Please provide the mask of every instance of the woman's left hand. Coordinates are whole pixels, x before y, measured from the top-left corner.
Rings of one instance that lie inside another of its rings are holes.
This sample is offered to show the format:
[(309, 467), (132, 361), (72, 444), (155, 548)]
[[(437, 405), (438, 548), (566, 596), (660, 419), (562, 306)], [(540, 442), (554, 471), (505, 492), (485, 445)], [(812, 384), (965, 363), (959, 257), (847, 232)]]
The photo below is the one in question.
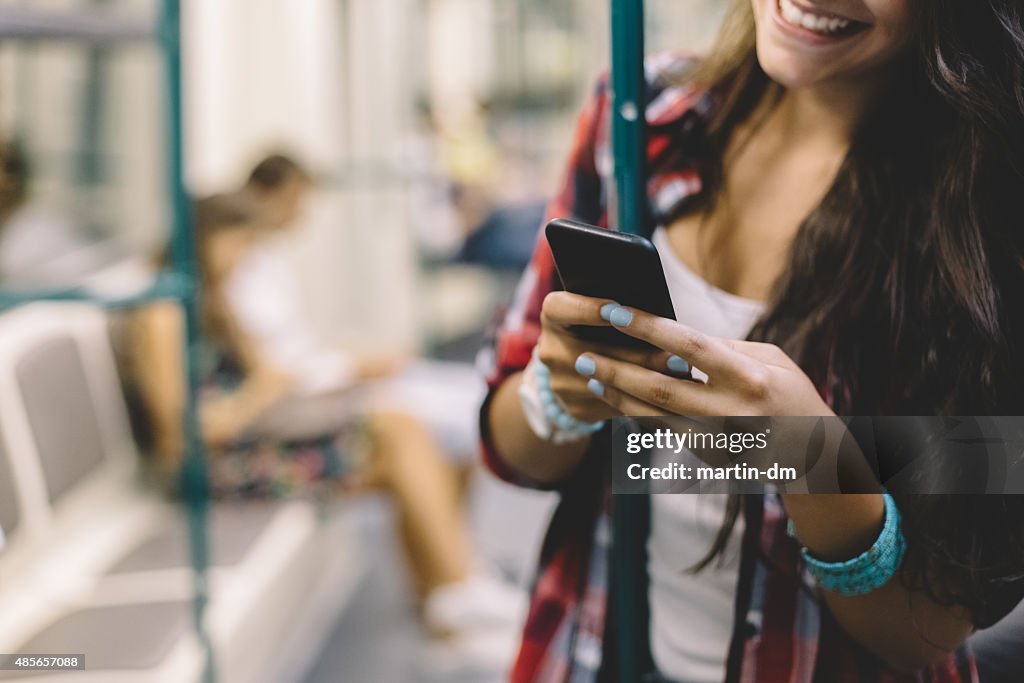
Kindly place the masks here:
[[(637, 416), (818, 416), (835, 414), (821, 397), (810, 379), (782, 349), (771, 344), (723, 339), (704, 334), (675, 321), (621, 306), (611, 312), (610, 323), (625, 334), (647, 342), (678, 357), (707, 375), (707, 382), (684, 379), (591, 352), (582, 355), (593, 361), (591, 390), (624, 415)], [(576, 365), (589, 371), (591, 364), (584, 362)]]

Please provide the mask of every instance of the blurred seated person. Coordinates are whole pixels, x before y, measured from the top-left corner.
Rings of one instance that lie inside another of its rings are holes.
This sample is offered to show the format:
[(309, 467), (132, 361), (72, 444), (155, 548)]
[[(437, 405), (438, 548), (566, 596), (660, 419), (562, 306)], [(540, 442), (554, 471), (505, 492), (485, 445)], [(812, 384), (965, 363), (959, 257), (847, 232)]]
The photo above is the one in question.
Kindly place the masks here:
[(542, 200), (533, 203), (527, 202), (499, 206), (493, 209), (481, 223), (468, 235), (456, 259), (461, 262), (480, 265), (497, 270), (521, 273), (529, 264), (536, 242), (538, 230), (543, 224), (546, 213), (546, 202)]
[(546, 198), (531, 187), (537, 170), (526, 162), (517, 146), (499, 146), (488, 130), (486, 108), (466, 113), (456, 121), (442, 127), (429, 103), (419, 102), (414, 128), (402, 141), (402, 162), (419, 181), (412, 185), (413, 227), (423, 253), (429, 262), (440, 264), (451, 261), (519, 274), (529, 263), (546, 208)]
[(0, 143), (0, 286), (10, 289), (33, 290), (65, 289), (84, 287), (100, 292), (116, 293), (120, 290), (136, 289), (147, 284), (150, 273), (139, 267), (138, 261), (127, 258), (111, 239), (101, 239), (89, 234), (85, 227), (57, 208), (30, 197), (31, 168), (26, 156), (19, 146), (11, 143)]
[[(520, 593), (488, 575), (472, 573), (473, 558), (462, 517), (459, 469), (440, 445), (459, 446), (452, 433), (476, 428), (473, 404), (480, 399), (474, 370), (415, 366), (408, 370), (398, 356), (354, 354), (324, 345), (302, 316), (295, 277), (273, 239), (295, 223), (310, 187), (309, 175), (293, 160), (277, 154), (258, 164), (241, 190), (197, 201), (198, 262), (202, 283), (202, 322), (207, 356), (199, 405), (202, 436), (210, 453), (211, 480), (216, 495), (222, 498), (303, 496), (329, 497), (352, 491), (378, 490), (389, 494), (397, 511), (398, 536), (406, 554), (427, 627), (469, 660), (503, 666), (510, 660), (515, 640), (512, 625), (521, 615)], [(165, 469), (172, 470), (183, 449), (181, 419), (183, 403), (181, 311), (175, 304), (140, 309), (129, 325), (132, 375), (152, 436), (152, 448)], [(471, 458), (476, 434), (463, 435), (464, 457)], [(452, 391), (468, 380), (468, 391)], [(422, 396), (428, 385), (433, 398)], [(437, 414), (422, 413), (433, 406)]]

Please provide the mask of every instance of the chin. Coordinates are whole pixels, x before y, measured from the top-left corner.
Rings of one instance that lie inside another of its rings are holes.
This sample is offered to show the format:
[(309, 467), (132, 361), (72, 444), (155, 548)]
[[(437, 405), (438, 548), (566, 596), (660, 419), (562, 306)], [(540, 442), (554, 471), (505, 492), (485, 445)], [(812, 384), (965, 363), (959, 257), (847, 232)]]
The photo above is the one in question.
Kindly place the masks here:
[(771, 80), (788, 89), (796, 89), (811, 86), (820, 80), (818, 70), (809, 65), (805, 59), (782, 50), (775, 49), (758, 41), (757, 50), (757, 56), (760, 67)]

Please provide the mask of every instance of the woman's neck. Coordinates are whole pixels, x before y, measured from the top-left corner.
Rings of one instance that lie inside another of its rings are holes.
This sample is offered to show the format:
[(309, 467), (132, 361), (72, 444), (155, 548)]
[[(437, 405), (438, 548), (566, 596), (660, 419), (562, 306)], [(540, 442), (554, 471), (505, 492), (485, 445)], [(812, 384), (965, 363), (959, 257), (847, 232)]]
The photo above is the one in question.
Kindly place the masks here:
[(770, 115), (770, 119), (781, 135), (803, 141), (814, 140), (821, 144), (846, 149), (851, 142), (858, 126), (882, 90), (883, 84), (880, 79), (866, 78), (854, 83), (826, 84), (811, 87), (786, 90)]

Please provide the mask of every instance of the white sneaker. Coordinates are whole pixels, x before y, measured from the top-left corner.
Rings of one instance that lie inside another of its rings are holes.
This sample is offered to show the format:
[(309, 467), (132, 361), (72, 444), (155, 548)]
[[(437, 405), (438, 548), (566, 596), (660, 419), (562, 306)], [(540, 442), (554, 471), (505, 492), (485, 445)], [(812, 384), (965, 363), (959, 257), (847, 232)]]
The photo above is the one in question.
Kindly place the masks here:
[(437, 588), (427, 596), (423, 606), (424, 621), (428, 629), (436, 634), (458, 635), (498, 627), (506, 629), (511, 628), (517, 632), (525, 619), (528, 602), (526, 592), (508, 583), (488, 575), (474, 575), (465, 580)]

